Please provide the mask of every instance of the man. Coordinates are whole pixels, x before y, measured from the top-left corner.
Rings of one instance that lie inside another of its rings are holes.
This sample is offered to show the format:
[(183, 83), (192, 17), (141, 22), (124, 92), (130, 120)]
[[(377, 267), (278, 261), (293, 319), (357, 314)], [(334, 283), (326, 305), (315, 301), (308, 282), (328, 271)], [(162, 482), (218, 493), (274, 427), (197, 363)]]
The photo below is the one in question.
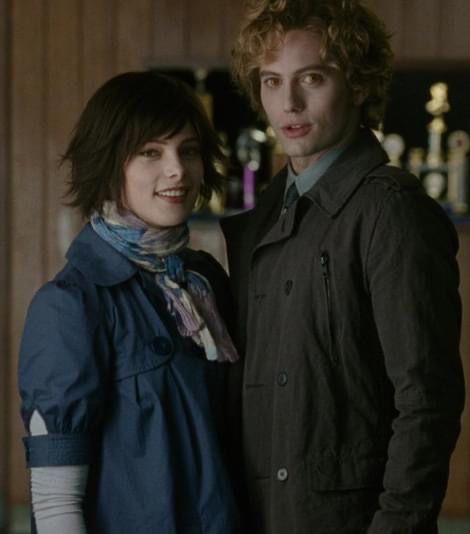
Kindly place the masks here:
[(230, 270), (238, 306), (238, 342), (244, 354), (243, 383), (241, 388), (243, 465), (249, 505), (249, 528), (257, 534), (436, 534), (437, 518), (447, 485), (449, 459), (457, 438), (464, 394), (462, 371), (459, 355), (460, 308), (456, 259), (457, 241), (455, 230), (440, 207), (425, 194), (415, 177), (386, 165), (388, 159), (372, 132), (381, 120), (391, 71), (391, 55), (388, 37), (381, 22), (356, 0), (258, 0), (251, 3), (234, 51), (234, 70), (237, 81), (272, 126), (288, 157), (288, 165), (270, 184), (255, 209), (224, 221)]

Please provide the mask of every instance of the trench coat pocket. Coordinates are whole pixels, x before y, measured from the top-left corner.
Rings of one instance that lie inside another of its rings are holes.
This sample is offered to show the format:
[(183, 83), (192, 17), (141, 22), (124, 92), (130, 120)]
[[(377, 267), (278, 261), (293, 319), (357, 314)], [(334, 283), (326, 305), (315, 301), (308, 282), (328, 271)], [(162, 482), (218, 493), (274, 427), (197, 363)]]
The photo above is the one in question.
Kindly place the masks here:
[(386, 458), (383, 456), (371, 454), (350, 452), (337, 455), (330, 453), (326, 453), (311, 457), (308, 467), (311, 490), (317, 492), (323, 491), (350, 490), (368, 488), (380, 488), (383, 484), (383, 475)]
[(156, 336), (148, 342), (137, 347), (133, 350), (121, 351), (116, 356), (113, 377), (115, 382), (159, 367), (166, 363), (173, 357), (174, 351), (174, 347), (172, 342), (169, 338), (162, 336)]

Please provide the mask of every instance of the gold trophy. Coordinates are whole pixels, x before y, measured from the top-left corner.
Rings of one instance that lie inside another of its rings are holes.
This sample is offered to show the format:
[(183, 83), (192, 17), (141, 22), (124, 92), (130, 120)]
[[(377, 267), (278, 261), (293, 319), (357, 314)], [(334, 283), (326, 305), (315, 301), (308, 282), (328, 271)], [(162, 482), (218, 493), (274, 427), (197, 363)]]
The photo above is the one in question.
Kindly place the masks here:
[(382, 140), (382, 145), (387, 154), (389, 158), (389, 165), (397, 167), (401, 167), (401, 157), (405, 149), (405, 143), (403, 137), (395, 133), (391, 133), (384, 136)]
[(420, 147), (413, 147), (409, 149), (407, 167), (410, 172), (418, 178), (420, 177), (422, 170), (424, 166), (425, 154), (425, 150)]
[(199, 98), (208, 117), (212, 124), (213, 118), (213, 98), (210, 92), (206, 91), (206, 81), (208, 74), (208, 70), (203, 67), (198, 67), (194, 69), (194, 74), (196, 82), (195, 92)]
[(426, 105), (426, 111), (434, 117), (428, 126), (428, 152), (426, 157), (426, 161), (422, 168), (420, 178), (427, 193), (433, 198), (437, 200), (445, 200), (447, 191), (447, 167), (444, 161), (442, 151), (442, 137), (447, 128), (443, 116), (451, 109), (448, 100), (448, 88), (445, 83), (440, 82), (432, 85), (430, 89), (431, 99)]
[(467, 213), (469, 209), (469, 192), (470, 194), (468, 164), (467, 154), (470, 149), (470, 136), (464, 131), (458, 130), (451, 133), (448, 138), (448, 187), (447, 198), (454, 213), (459, 214)]

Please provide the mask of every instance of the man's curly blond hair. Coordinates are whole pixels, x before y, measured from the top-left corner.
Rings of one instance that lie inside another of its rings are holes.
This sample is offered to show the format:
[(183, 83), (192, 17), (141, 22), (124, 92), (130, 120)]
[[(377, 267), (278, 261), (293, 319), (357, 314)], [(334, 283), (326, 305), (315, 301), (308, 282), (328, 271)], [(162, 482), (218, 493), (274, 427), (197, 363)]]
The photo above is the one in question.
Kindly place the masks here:
[(390, 36), (387, 32), (383, 23), (373, 12), (361, 4), (360, 0), (247, 0), (244, 19), (232, 53), (232, 74), (239, 87), (248, 97), (253, 108), (257, 111), (263, 113), (260, 97), (259, 68), (267, 53), (277, 49), (287, 31), (297, 29), (303, 29), (318, 33), (322, 41), (321, 56), (325, 62), (333, 62), (342, 70), (352, 90), (364, 89), (368, 95), (362, 107), (362, 124), (377, 129), (383, 118), (388, 88), (392, 77), (392, 64), (393, 56), (390, 45)]

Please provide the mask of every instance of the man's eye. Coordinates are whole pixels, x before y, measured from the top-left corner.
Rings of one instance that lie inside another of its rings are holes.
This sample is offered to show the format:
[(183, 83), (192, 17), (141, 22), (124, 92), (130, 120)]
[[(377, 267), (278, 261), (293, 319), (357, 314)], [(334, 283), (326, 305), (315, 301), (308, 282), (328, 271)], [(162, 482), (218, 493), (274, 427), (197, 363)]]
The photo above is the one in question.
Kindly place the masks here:
[(262, 82), (263, 84), (264, 85), (269, 88), (275, 88), (279, 86), (280, 84), (280, 80), (276, 78), (271, 78), (263, 78)]
[(311, 73), (307, 73), (309, 74), (304, 75), (302, 79), (305, 84), (310, 85), (319, 85), (323, 80), (323, 76), (319, 74)]

